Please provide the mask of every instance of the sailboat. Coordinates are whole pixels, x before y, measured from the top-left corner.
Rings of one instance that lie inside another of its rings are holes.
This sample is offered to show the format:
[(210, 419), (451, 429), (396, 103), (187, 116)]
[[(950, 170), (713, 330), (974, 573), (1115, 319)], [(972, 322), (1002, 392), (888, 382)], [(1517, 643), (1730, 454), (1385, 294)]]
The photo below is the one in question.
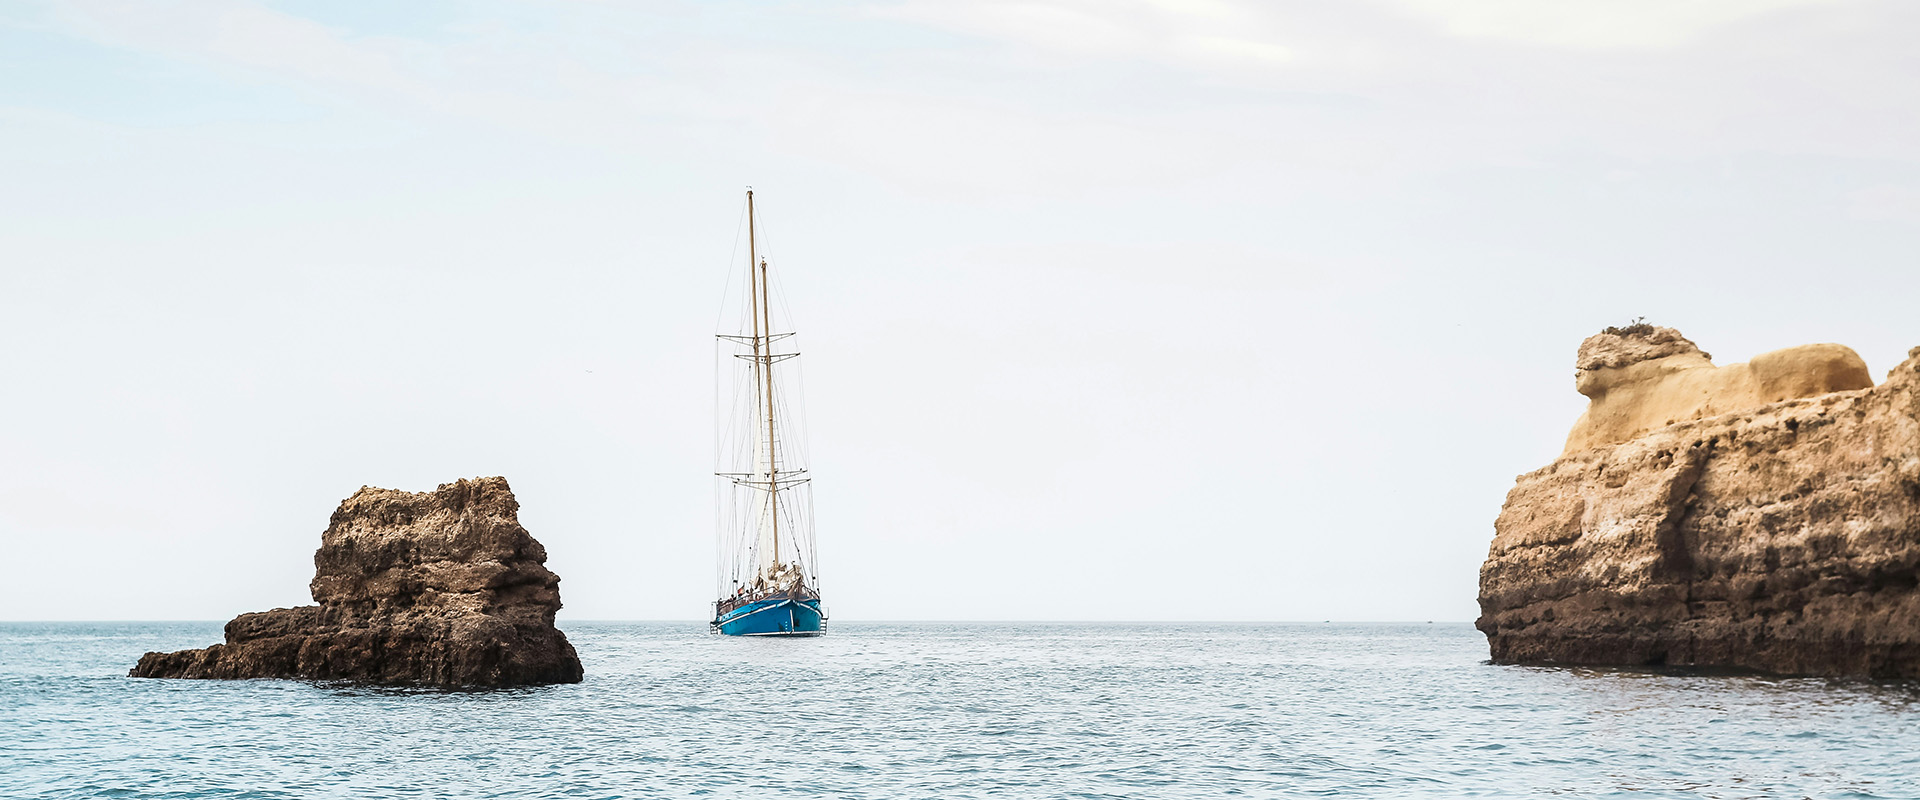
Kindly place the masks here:
[(730, 391), (716, 387), (717, 469), (716, 501), (719, 599), (715, 601), (711, 630), (724, 635), (761, 636), (809, 636), (823, 634), (827, 616), (820, 594), (813, 526), (810, 476), (804, 465), (805, 444), (798, 421), (799, 403), (786, 376), (798, 354), (793, 331), (777, 331), (770, 268), (761, 250), (752, 189), (747, 190), (747, 297), (736, 298), (742, 317), (734, 331), (716, 334), (721, 373), (731, 376)]

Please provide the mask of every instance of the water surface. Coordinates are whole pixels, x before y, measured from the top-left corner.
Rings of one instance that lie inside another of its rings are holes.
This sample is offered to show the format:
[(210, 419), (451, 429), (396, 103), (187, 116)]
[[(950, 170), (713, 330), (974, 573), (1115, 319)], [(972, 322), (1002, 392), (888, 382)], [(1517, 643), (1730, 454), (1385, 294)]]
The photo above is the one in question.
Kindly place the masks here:
[(697, 623), (563, 623), (588, 669), (584, 684), (493, 692), (396, 691), (280, 681), (160, 681), (124, 677), (141, 652), (202, 646), (220, 640), (220, 623), (0, 623), (0, 798), (481, 798), (818, 797), (872, 798), (1393, 797), (1920, 797), (1920, 688), (1905, 684), (1489, 666), (1483, 637), (1465, 624), (1371, 625), (1100, 624), (839, 624), (825, 638), (781, 640), (712, 637)]

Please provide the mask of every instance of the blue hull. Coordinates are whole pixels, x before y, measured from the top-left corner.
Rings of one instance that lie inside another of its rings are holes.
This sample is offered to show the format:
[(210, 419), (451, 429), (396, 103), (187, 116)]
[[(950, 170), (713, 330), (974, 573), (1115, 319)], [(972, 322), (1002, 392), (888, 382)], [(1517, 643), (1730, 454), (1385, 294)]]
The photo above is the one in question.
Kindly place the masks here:
[(772, 598), (751, 603), (730, 611), (715, 621), (714, 626), (721, 634), (748, 636), (809, 636), (823, 633), (825, 620), (819, 599), (804, 599)]

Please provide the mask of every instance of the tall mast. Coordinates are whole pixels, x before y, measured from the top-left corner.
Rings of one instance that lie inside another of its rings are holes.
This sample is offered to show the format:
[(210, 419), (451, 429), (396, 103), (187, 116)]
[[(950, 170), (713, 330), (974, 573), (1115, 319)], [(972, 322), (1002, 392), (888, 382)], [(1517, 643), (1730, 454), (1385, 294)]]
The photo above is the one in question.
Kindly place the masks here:
[(763, 385), (766, 422), (768, 465), (768, 484), (774, 567), (779, 565), (778, 510), (779, 491), (775, 436), (775, 417), (773, 388), (770, 316), (767, 265), (757, 254), (757, 243), (754, 220), (753, 192), (748, 189), (750, 257), (750, 292), (758, 291), (752, 299), (754, 315), (753, 323), (753, 343), (757, 377)]

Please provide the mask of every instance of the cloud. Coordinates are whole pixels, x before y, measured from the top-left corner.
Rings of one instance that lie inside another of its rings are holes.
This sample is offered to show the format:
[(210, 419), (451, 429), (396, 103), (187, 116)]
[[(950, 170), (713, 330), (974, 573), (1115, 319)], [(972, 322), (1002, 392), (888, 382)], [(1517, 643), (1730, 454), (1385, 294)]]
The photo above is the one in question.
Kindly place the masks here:
[[(364, 36), (239, 0), (161, 6), (115, 0), (72, 0), (48, 12), (64, 30), (96, 41), (220, 69), (242, 81), (283, 85), (339, 106), (400, 119), (481, 126), (626, 153), (750, 152), (796, 155), (921, 187), (1080, 193), (1122, 184), (1164, 190), (1225, 178), (1303, 185), (1550, 157), (1562, 149), (1598, 149), (1632, 158), (1691, 157), (1733, 150), (1909, 157), (1914, 107), (1899, 80), (1917, 62), (1896, 32), (1915, 13), (1843, 0), (1619, 0), (1605, 4), (1549, 0), (1367, 0), (1338, 4), (1155, 0), (989, 0), (979, 3), (905, 2), (805, 10), (800, 19), (838, 32), (832, 48), (798, 45), (786, 34), (715, 32), (714, 19), (666, 17), (655, 11), (580, 5), (543, 7), (542, 25), (515, 27), (474, 19), (433, 37)], [(1789, 12), (1819, 6), (1811, 21)]]
[(1017, 0), (964, 4), (919, 1), (873, 10), (874, 14), (986, 37), (1020, 42), (1046, 50), (1074, 55), (1236, 66), (1275, 66), (1295, 59), (1297, 49), (1271, 35), (1258, 6), (1219, 2), (1171, 2), (1167, 0), (1118, 0), (1110, 3), (1087, 0)]
[(1168, 145), (1178, 131), (1157, 130), (1106, 115), (1071, 114), (979, 99), (929, 97), (916, 94), (850, 91), (829, 86), (790, 86), (768, 119), (781, 149), (930, 190), (1051, 192), (1087, 184), (1099, 184), (1121, 164), (1133, 180), (1163, 184), (1210, 171), (1211, 154)]
[(912, 0), (874, 13), (1076, 56), (1139, 59), (1194, 66), (1265, 67), (1303, 63), (1317, 64), (1377, 60), (1379, 53), (1365, 38), (1417, 40), (1440, 36), (1573, 49), (1666, 48), (1686, 44), (1717, 29), (1801, 7), (1832, 4), (1844, 0), (1372, 0), (1330, 9), (1304, 5), (1245, 2), (1178, 2), (1171, 0), (1013, 0), (961, 4)]
[[(395, 36), (362, 36), (243, 0), (158, 4), (112, 0), (76, 0), (50, 7), (51, 26), (73, 36), (120, 49), (213, 68), (244, 82), (275, 84), (320, 95), (332, 105), (370, 110), (404, 119), (451, 118), (554, 139), (623, 149), (661, 121), (734, 123), (734, 104), (719, 99), (710, 82), (726, 76), (671, 77), (644, 68), (648, 59), (685, 61), (696, 54), (640, 46), (645, 36), (614, 24), (597, 31), (572, 31), (574, 48), (561, 48), (539, 34), (480, 26), (464, 35), (424, 39)], [(612, 66), (583, 60), (572, 51), (597, 52), (599, 44), (607, 51), (644, 53)]]
[(315, 22), (235, 0), (173, 4), (160, 4), (111, 0), (77, 0), (53, 6), (53, 18), (60, 26), (95, 41), (192, 61), (261, 69), (311, 79), (381, 88), (412, 94), (422, 89), (396, 66), (395, 40), (348, 42), (339, 32)]
[(1446, 33), (1464, 38), (1497, 40), (1536, 45), (1590, 49), (1671, 47), (1682, 45), (1714, 29), (1796, 7), (1826, 4), (1836, 0), (1395, 0), (1400, 8), (1438, 24)]

